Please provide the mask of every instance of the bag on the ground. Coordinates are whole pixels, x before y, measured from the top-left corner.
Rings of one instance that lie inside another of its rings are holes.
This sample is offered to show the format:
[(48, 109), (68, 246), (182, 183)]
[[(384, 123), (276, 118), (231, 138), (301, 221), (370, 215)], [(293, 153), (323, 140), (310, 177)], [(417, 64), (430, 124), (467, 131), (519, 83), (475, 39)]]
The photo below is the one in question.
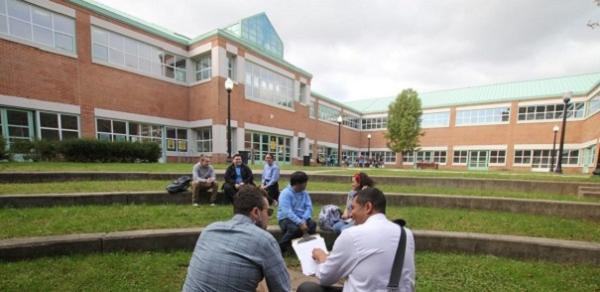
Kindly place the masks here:
[(189, 176), (182, 176), (175, 180), (165, 188), (167, 191), (172, 194), (186, 191), (189, 187), (192, 180), (193, 179)]
[(320, 229), (325, 230), (333, 230), (333, 225), (341, 220), (342, 213), (339, 207), (335, 205), (326, 205), (322, 207), (319, 216), (319, 225)]

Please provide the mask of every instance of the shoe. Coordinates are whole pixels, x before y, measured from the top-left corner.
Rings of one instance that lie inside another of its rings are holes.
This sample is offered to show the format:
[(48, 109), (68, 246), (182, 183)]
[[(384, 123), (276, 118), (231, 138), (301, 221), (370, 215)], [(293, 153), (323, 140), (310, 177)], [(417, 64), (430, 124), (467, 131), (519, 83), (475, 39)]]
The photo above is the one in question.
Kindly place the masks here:
[(277, 207), (278, 205), (278, 201), (277, 200), (273, 200), (272, 204), (270, 205), (273, 207)]
[(200, 205), (197, 203), (193, 203), (194, 208), (195, 207), (198, 207)]
[(211, 203), (210, 206), (213, 207), (217, 205), (215, 203)]

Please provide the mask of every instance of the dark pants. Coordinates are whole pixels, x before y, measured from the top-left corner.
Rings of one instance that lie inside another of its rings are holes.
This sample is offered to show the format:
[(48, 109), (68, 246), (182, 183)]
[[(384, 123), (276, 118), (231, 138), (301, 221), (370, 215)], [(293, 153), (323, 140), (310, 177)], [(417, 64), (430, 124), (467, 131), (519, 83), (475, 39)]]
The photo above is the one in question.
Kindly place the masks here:
[(224, 193), (231, 203), (233, 203), (233, 199), (236, 193), (237, 193), (237, 189), (236, 189), (234, 184), (226, 183), (224, 183), (223, 188)]
[(199, 197), (201, 192), (211, 190), (211, 195), (209, 199), (210, 204), (215, 203), (215, 202), (217, 198), (218, 186), (219, 185), (215, 182), (207, 183), (209, 182), (192, 182), (192, 203), (199, 203)]
[(274, 184), (265, 189), (268, 195), (268, 198), (269, 204), (272, 204), (274, 200), (278, 201), (279, 195), (280, 194), (278, 182)]
[[(291, 246), (291, 240), (297, 238), (302, 237), (303, 234), (301, 230), (299, 225), (297, 225), (292, 221), (288, 219), (283, 219), (279, 221), (279, 225), (283, 234), (279, 242), (279, 244), (282, 254)], [(308, 229), (308, 234), (316, 234), (316, 223), (309, 218), (306, 222)]]
[(304, 282), (298, 287), (296, 291), (299, 292), (338, 292), (343, 291), (343, 287), (333, 286), (322, 286), (316, 283), (312, 282)]

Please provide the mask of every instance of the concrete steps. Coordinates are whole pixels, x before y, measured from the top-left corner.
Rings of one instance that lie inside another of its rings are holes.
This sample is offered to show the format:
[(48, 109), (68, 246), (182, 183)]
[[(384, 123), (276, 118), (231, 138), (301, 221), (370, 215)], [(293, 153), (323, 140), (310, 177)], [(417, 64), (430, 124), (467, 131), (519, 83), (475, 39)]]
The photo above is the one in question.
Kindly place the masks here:
[(600, 198), (600, 186), (579, 186), (578, 191), (578, 196), (581, 197), (591, 197)]

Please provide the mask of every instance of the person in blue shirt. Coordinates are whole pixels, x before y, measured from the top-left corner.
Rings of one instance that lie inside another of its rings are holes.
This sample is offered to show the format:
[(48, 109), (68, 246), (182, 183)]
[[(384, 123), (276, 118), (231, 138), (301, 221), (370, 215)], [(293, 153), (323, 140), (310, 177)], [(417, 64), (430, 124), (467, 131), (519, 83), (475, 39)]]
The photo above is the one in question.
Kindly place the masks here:
[(277, 216), (279, 225), (283, 234), (279, 242), (279, 244), (282, 254), (291, 246), (291, 240), (300, 237), (305, 233), (312, 234), (316, 233), (316, 223), (311, 220), (312, 212), (312, 203), (309, 195), (306, 189), (308, 178), (307, 174), (301, 171), (298, 171), (291, 174), (290, 183), (281, 193), (279, 199), (279, 206)]
[(254, 185), (253, 178), (253, 174), (251, 169), (243, 163), (240, 154), (234, 154), (232, 158), (232, 163), (226, 170), (224, 177), (225, 182), (223, 185), (223, 190), (225, 194), (229, 199), (232, 203), (235, 195), (241, 186), (249, 184)]
[(260, 188), (266, 191), (268, 195), (269, 204), (272, 206), (278, 206), (279, 194), (280, 194), (278, 181), (280, 176), (280, 169), (278, 165), (274, 161), (273, 155), (270, 153), (265, 154), (265, 164), (263, 169), (262, 178), (262, 182)]

